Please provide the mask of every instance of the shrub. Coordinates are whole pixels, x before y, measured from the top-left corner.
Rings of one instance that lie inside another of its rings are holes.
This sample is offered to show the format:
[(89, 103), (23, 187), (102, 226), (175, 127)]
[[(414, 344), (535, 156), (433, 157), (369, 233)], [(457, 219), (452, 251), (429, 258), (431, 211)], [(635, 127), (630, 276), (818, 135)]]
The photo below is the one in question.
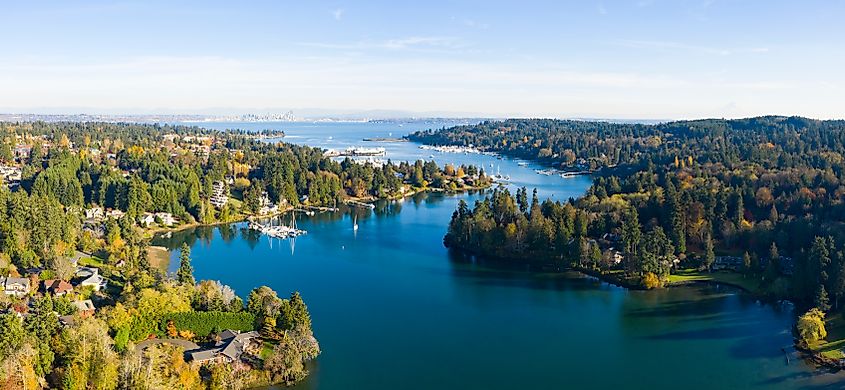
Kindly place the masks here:
[(644, 288), (648, 289), (652, 289), (660, 287), (661, 283), (658, 277), (654, 273), (648, 272), (643, 276), (642, 280), (642, 284)]
[(161, 322), (160, 329), (167, 329), (170, 321), (178, 332), (189, 331), (198, 337), (206, 337), (218, 330), (230, 329), (240, 331), (250, 331), (254, 330), (254, 326), (255, 318), (253, 314), (245, 312), (237, 313), (214, 311), (207, 312), (193, 312), (173, 313), (165, 315)]

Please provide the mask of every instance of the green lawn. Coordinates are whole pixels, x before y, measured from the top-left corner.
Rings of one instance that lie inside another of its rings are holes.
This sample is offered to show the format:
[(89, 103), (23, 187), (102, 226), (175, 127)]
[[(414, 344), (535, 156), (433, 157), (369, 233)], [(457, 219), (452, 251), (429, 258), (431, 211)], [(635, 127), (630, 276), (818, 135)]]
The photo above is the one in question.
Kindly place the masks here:
[(836, 359), (845, 357), (843, 350), (845, 347), (845, 319), (841, 313), (830, 315), (825, 321), (825, 327), (828, 334), (827, 339), (811, 346), (812, 349), (822, 354), (823, 356)]
[(726, 271), (709, 272), (692, 269), (685, 269), (679, 270), (675, 273), (670, 275), (668, 279), (668, 284), (689, 282), (692, 281), (711, 281), (724, 283), (740, 287), (753, 293), (759, 289), (759, 283), (756, 278), (748, 277), (736, 272)]
[(79, 265), (84, 266), (89, 266), (93, 267), (102, 268), (105, 264), (104, 265), (104, 260), (97, 257), (81, 257), (79, 260)]
[(259, 357), (263, 360), (266, 360), (272, 353), (273, 349), (275, 346), (274, 344), (267, 341), (264, 341), (262, 347)]

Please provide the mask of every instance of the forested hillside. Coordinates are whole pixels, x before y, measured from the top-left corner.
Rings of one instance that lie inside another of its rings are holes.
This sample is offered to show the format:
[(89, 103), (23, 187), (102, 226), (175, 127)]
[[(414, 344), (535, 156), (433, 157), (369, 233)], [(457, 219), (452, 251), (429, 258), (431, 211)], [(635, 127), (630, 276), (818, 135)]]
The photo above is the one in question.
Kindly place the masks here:
[[(624, 271), (627, 278), (646, 284), (646, 276), (654, 286), (670, 280), (672, 273), (684, 268), (712, 269), (724, 266), (746, 273), (764, 293), (791, 298), (827, 309), (838, 306), (845, 294), (845, 224), (843, 172), (845, 168), (845, 121), (820, 121), (794, 117), (762, 117), (736, 120), (698, 120), (651, 125), (549, 120), (512, 120), (415, 133), (410, 138), (428, 143), (470, 145), (511, 156), (530, 158), (563, 168), (583, 164), (595, 171), (595, 181), (585, 196), (568, 204), (536, 201), (529, 205), (524, 190), (514, 196), (502, 191), (472, 207), (463, 204), (456, 212), (445, 242), (450, 246), (510, 259), (555, 259), (587, 268)], [(507, 242), (501, 249), (484, 243)]]

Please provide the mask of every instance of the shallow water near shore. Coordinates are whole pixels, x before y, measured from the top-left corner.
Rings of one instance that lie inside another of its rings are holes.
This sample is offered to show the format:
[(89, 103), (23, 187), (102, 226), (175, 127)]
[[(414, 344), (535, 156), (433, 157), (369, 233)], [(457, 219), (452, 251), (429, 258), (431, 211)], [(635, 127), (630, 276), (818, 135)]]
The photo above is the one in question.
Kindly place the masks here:
[[(461, 198), (470, 204), (485, 195), (476, 193), (452, 195), (422, 194), (397, 202), (380, 202), (375, 210), (351, 210), (298, 217), (298, 225), (309, 233), (295, 240), (272, 240), (247, 230), (244, 223), (187, 229), (153, 243), (170, 248), (174, 260), (183, 241), (191, 246), (196, 279), (217, 279), (233, 287), (244, 298), (252, 288), (267, 284), (283, 295), (300, 290), (312, 314), (315, 334), (324, 353), (311, 365), (311, 376), (296, 389), (474, 389), (547, 388), (758, 389), (839, 388), (841, 376), (818, 373), (791, 353), (793, 310), (790, 304), (762, 304), (749, 295), (727, 286), (693, 285), (655, 291), (629, 291), (577, 273), (539, 273), (517, 268), (492, 267), (452, 254), (441, 244), (451, 215)], [(553, 195), (561, 200), (582, 194), (589, 184), (589, 178), (564, 179), (539, 175), (508, 160), (474, 156), (480, 164), (500, 164), (518, 185), (537, 186), (542, 197)], [(358, 231), (352, 230), (352, 214), (357, 214)], [(413, 144), (404, 144), (408, 155), (418, 148)], [(382, 130), (353, 136), (380, 136)], [(171, 272), (179, 261), (170, 261)], [(439, 158), (471, 158), (463, 155)]]

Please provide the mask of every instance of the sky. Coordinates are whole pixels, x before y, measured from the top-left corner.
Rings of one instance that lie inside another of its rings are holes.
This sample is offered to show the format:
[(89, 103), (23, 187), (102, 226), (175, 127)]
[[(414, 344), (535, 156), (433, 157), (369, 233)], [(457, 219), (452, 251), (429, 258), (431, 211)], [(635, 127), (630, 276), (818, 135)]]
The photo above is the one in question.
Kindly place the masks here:
[(165, 113), (234, 114), (283, 111), (339, 113), (384, 110), (428, 116), (548, 117), (569, 118), (668, 119), (751, 116), (773, 114), (845, 119), (845, 0), (807, 1), (752, 0), (500, 1), (167, 1), (0, 1), (0, 113)]

